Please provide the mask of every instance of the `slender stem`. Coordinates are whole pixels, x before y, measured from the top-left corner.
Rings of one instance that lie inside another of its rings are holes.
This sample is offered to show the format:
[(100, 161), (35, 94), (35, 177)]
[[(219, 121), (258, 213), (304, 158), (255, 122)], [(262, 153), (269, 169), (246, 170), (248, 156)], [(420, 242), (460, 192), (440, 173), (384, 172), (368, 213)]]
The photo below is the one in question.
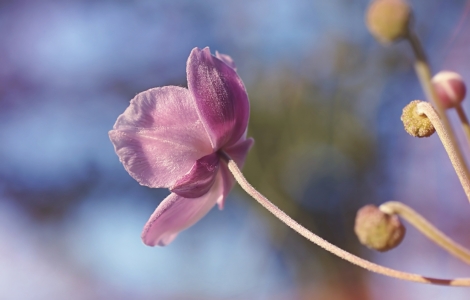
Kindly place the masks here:
[(458, 116), (460, 120), (465, 134), (467, 139), (467, 141), (470, 145), (470, 125), (467, 117), (465, 112), (460, 104), (460, 102), (455, 108), (457, 112)]
[(225, 153), (221, 153), (224, 160), (226, 160), (228, 167), (239, 184), (244, 190), (266, 209), (292, 229), (312, 242), (333, 254), (367, 270), (391, 277), (409, 281), (439, 285), (458, 286), (470, 286), (470, 278), (450, 279), (440, 279), (425, 277), (420, 275), (394, 270), (365, 260), (345, 251), (314, 234), (291, 218), (256, 190), (244, 177), (242, 173), (234, 161)]
[(455, 150), (456, 158), (467, 174), (469, 174), (468, 168), (466, 164), (461, 151), (456, 141), (455, 135), (445, 111), (443, 104), (439, 99), (431, 80), (432, 80), (432, 73), (423, 47), (414, 31), (410, 30), (407, 36), (407, 39), (411, 45), (416, 57), (415, 66), (415, 70), (419, 79), (419, 80), (429, 102), (433, 103), (437, 109), (438, 112), (441, 117), (444, 128), (449, 134), (449, 140)]
[(436, 92), (432, 83), (432, 75), (426, 55), (424, 49), (415, 32), (410, 30), (407, 36), (408, 41), (411, 45), (416, 57), (415, 66), (415, 70), (428, 100), (436, 106), (438, 111), (440, 115), (445, 115), (445, 109), (443, 105), (439, 100)]
[(406, 205), (400, 202), (391, 201), (380, 205), (379, 209), (383, 212), (389, 214), (396, 214), (400, 216), (408, 222), (432, 241), (443, 248), (456, 257), (469, 264), (470, 264), (470, 251), (452, 240), (447, 236), (436, 228), (422, 216)]
[(417, 110), (419, 114), (425, 114), (430, 121), (433, 125), (448, 155), (455, 170), (463, 188), (468, 199), (470, 202), (470, 183), (468, 174), (462, 162), (459, 158), (457, 150), (454, 146), (450, 137), (443, 123), (434, 109), (428, 102), (420, 102), (417, 106)]

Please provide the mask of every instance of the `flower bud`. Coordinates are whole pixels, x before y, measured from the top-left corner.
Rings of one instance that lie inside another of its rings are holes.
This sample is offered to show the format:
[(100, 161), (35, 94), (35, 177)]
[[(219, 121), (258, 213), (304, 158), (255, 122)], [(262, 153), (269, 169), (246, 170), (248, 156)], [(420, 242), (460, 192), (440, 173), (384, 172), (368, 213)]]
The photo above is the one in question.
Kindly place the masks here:
[(408, 28), (411, 17), (411, 9), (406, 0), (374, 0), (369, 6), (366, 17), (366, 25), (373, 36), (380, 42), (385, 45), (387, 45), (404, 37), (408, 32)]
[(394, 248), (400, 244), (404, 237), (406, 230), (396, 215), (389, 215), (379, 210), (379, 208), (374, 205), (366, 205), (357, 212), (354, 230), (361, 243), (369, 248), (384, 252)]
[(449, 71), (441, 71), (435, 75), (432, 79), (433, 84), (435, 88), (439, 98), (445, 108), (450, 108), (454, 107), (459, 104), (464, 100), (466, 92), (466, 87), (464, 82), (462, 78), (459, 74)]
[(434, 127), (426, 115), (422, 115), (418, 114), (417, 109), (417, 105), (423, 101), (418, 100), (414, 100), (407, 105), (404, 109), (401, 117), (401, 121), (403, 122), (405, 130), (411, 135), (415, 137), (428, 137), (432, 135), (435, 131)]

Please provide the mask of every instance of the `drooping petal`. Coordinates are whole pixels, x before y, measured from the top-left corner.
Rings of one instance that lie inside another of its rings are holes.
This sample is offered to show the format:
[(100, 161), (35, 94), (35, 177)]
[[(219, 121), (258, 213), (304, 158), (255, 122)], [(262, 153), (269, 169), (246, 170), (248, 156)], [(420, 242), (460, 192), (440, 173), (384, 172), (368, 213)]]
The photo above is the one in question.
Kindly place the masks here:
[(196, 111), (193, 100), (188, 90), (180, 87), (170, 86), (166, 87), (150, 89), (137, 95), (131, 102), (129, 107), (125, 111), (117, 120), (113, 129), (109, 133), (110, 138), (114, 145), (116, 153), (130, 175), (141, 184), (150, 187), (169, 187), (188, 172), (199, 158), (212, 153), (210, 141)]
[(234, 185), (235, 181), (235, 180), (228, 167), (226, 163), (222, 161), (220, 164), (220, 172), (223, 179), (223, 197), (219, 198), (217, 202), (217, 205), (220, 211), (224, 209), (226, 197), (227, 197)]
[(217, 51), (214, 53), (216, 54), (215, 56), (219, 59), (225, 63), (230, 67), (236, 71), (237, 69), (235, 64), (232, 58), (228, 55), (220, 53)]
[(198, 198), (185, 198), (172, 193), (165, 199), (161, 203), (154, 212), (145, 226), (142, 235), (142, 239), (145, 244), (149, 246), (164, 246), (169, 244), (176, 236), (179, 232), (193, 225), (209, 211), (223, 195), (223, 187), (222, 178), (219, 172), (214, 183), (208, 193)]
[(214, 150), (217, 150), (225, 146), (230, 146), (236, 143), (245, 131), (247, 127), (249, 115), (249, 103), (247, 94), (242, 81), (237, 74), (235, 70), (219, 59), (211, 55), (209, 48), (205, 48), (201, 50), (195, 47), (192, 51), (188, 59), (187, 65), (188, 87), (194, 98), (200, 117), (209, 136)]
[[(232, 147), (225, 149), (223, 149), (235, 162), (240, 169), (242, 169), (244, 165), (246, 157), (249, 151), (254, 143), (254, 139), (248, 137), (248, 139), (240, 141)], [(219, 199), (217, 203), (220, 210), (224, 209), (223, 208), (226, 197), (230, 191), (234, 187), (235, 180), (228, 167), (224, 161), (221, 161), (220, 166), (220, 173), (222, 174), (224, 186), (223, 189), (223, 197)]]
[(217, 172), (219, 169), (219, 157), (217, 153), (213, 153), (203, 157), (197, 161), (189, 172), (176, 182), (174, 186), (170, 188), (171, 191), (182, 197), (189, 198), (194, 198), (199, 197), (207, 193), (212, 186), (215, 180)]

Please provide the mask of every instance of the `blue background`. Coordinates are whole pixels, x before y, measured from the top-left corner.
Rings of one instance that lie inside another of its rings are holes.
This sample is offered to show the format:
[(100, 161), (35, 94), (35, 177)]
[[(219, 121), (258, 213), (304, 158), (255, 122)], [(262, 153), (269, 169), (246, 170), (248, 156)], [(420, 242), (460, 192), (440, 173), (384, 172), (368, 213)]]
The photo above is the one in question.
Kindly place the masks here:
[[(243, 1), (187, 0), (125, 1), (0, 1), (0, 299), (420, 299), (469, 299), (470, 290), (412, 284), (365, 272), (304, 241), (263, 210), (238, 188), (233, 190), (223, 211), (213, 210), (203, 220), (184, 232), (167, 248), (144, 247), (140, 239), (141, 230), (151, 213), (169, 191), (143, 188), (126, 173), (115, 154), (107, 134), (135, 94), (154, 86), (186, 85), (185, 64), (192, 47), (206, 47), (231, 55), (248, 90), (253, 108), (248, 134), (257, 140), (245, 167), (247, 179), (281, 208), (321, 236), (355, 254), (398, 269), (436, 277), (470, 277), (470, 268), (443, 252), (410, 227), (402, 246), (385, 254), (377, 254), (358, 244), (353, 232), (354, 212), (364, 204), (398, 200), (411, 205), (461, 244), (470, 247), (468, 231), (470, 210), (465, 195), (437, 137), (421, 140), (413, 139), (404, 132), (400, 121), (401, 109), (411, 100), (424, 98), (412, 67), (413, 55), (405, 42), (384, 48), (368, 34), (363, 17), (368, 1), (261, 0)], [(415, 28), (425, 44), (434, 70), (451, 69), (470, 79), (470, 2), (466, 1), (412, 1), (415, 13)]]

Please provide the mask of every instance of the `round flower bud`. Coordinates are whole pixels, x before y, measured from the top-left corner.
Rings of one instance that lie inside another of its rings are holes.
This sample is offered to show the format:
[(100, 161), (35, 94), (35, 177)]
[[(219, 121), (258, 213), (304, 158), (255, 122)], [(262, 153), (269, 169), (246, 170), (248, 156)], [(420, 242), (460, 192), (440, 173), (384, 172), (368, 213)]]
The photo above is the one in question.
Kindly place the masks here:
[(423, 101), (418, 100), (414, 100), (407, 105), (404, 109), (401, 117), (401, 121), (403, 122), (405, 130), (411, 135), (415, 137), (428, 137), (432, 135), (435, 131), (434, 127), (426, 115), (422, 115), (418, 114), (417, 109), (417, 105)]
[(404, 37), (408, 32), (408, 28), (411, 17), (411, 8), (405, 0), (373, 0), (367, 11), (366, 20), (366, 25), (373, 36), (381, 43), (387, 45)]
[(357, 212), (354, 230), (361, 243), (369, 248), (377, 250), (382, 252), (387, 251), (396, 247), (400, 244), (404, 237), (406, 230), (396, 215), (389, 215), (379, 210), (379, 208), (374, 205), (366, 205)]
[(464, 100), (466, 92), (466, 87), (464, 82), (462, 78), (459, 74), (449, 71), (441, 71), (435, 75), (432, 79), (433, 84), (435, 88), (439, 98), (445, 108), (450, 108), (454, 107), (459, 104)]

